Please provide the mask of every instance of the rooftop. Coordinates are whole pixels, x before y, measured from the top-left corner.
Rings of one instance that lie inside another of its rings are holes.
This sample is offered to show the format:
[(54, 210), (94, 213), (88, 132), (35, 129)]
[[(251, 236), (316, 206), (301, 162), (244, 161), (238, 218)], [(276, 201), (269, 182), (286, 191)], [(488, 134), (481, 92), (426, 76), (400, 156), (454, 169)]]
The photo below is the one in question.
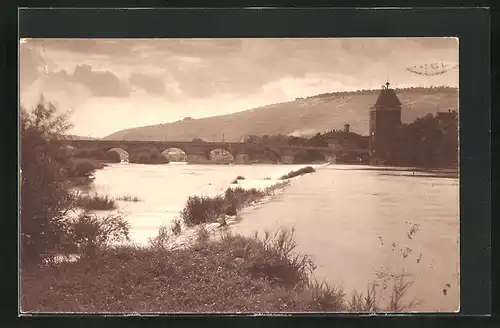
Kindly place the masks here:
[(394, 90), (389, 88), (390, 83), (388, 81), (382, 88), (380, 93), (374, 106), (374, 107), (379, 108), (396, 108), (401, 106), (401, 103)]

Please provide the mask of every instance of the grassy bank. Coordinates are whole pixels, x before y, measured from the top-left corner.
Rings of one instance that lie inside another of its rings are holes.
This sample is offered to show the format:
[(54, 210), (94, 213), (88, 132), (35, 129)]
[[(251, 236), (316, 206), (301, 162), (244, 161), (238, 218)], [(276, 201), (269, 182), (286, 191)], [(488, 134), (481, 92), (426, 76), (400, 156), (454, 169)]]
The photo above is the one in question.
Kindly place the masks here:
[(302, 168), (295, 171), (291, 171), (280, 178), (281, 179), (283, 180), (288, 179), (302, 175), (315, 172), (315, 170), (313, 167), (309, 166)]
[[(315, 265), (309, 256), (294, 253), (295, 243), (292, 231), (282, 230), (273, 235), (245, 237), (226, 232), (212, 238), (206, 232), (200, 232), (196, 243), (184, 249), (170, 250), (160, 247), (158, 243), (145, 247), (128, 247), (109, 248), (93, 258), (22, 272), (21, 289), (21, 303), (23, 311), (70, 312), (281, 312), (308, 311), (346, 311), (367, 312), (384, 311), (370, 287), (364, 295), (353, 292), (348, 296), (339, 288), (324, 283), (320, 284), (310, 278)], [(400, 295), (405, 293), (406, 288), (393, 293), (394, 297), (384, 310), (390, 311), (400, 311), (404, 309)]]

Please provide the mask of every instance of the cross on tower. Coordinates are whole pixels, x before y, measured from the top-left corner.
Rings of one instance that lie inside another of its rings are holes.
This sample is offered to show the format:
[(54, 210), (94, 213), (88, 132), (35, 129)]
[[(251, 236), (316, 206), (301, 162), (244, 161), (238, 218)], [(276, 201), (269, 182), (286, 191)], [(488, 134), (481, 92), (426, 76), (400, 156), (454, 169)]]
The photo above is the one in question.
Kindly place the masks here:
[(389, 89), (389, 86), (390, 84), (387, 80), (386, 84), (385, 84), (387, 89)]

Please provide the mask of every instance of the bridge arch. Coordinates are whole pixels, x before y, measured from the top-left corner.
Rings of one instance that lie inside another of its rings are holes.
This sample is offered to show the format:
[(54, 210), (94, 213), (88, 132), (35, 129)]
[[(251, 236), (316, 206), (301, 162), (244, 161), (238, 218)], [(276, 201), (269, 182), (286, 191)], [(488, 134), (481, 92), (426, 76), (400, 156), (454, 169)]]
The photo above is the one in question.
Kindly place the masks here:
[(281, 162), (282, 157), (281, 153), (277, 150), (270, 147), (264, 147), (263, 150), (263, 155), (265, 159), (269, 159), (270, 160), (274, 163), (278, 163)]
[(120, 158), (121, 161), (126, 161), (128, 162), (130, 158), (130, 154), (125, 150), (122, 148), (117, 147), (107, 150), (106, 156), (112, 159), (113, 159), (114, 154), (118, 154)]
[(161, 152), (161, 154), (167, 158), (170, 162), (187, 162), (188, 160), (188, 156), (187, 152), (183, 149), (178, 147), (169, 147)]
[(238, 154), (235, 154), (228, 149), (224, 148), (220, 147), (222, 148), (217, 148), (207, 149), (208, 154), (207, 155), (207, 159), (208, 159), (213, 162), (222, 163), (234, 163), (236, 160), (236, 155)]

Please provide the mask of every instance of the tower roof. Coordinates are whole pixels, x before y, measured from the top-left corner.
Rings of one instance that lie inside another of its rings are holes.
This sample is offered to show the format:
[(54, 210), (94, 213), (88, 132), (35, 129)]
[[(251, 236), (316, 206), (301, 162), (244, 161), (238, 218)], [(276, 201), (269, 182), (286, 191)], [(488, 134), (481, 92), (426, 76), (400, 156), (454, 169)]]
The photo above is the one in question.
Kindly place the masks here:
[(383, 87), (380, 93), (374, 106), (374, 107), (381, 108), (396, 108), (401, 106), (401, 103), (394, 90), (389, 88), (389, 82), (387, 82), (385, 87)]

